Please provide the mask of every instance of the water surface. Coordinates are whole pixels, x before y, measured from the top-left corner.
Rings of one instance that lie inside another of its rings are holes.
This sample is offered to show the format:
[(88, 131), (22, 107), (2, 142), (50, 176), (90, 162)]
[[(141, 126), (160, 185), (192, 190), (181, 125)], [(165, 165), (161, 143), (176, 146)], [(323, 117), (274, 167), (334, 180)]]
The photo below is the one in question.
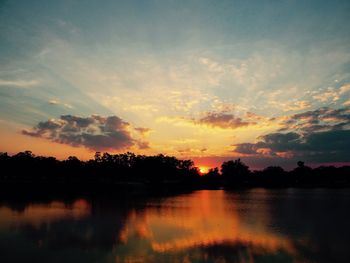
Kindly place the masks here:
[(7, 262), (219, 262), (350, 262), (350, 190), (300, 189), (272, 190), (254, 189), (245, 191), (204, 190), (167, 197), (141, 198), (120, 197), (108, 199), (86, 199), (80, 198), (64, 202), (59, 200), (30, 202), (0, 201), (0, 262)]

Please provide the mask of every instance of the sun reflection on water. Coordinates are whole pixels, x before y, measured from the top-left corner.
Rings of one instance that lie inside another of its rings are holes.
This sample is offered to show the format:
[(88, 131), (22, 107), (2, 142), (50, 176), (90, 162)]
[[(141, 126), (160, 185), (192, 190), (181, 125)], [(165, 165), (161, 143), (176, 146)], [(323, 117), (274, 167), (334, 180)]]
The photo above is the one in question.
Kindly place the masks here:
[[(176, 251), (201, 246), (210, 246), (223, 243), (238, 244), (248, 244), (271, 252), (275, 252), (282, 249), (291, 254), (296, 252), (288, 239), (266, 228), (266, 224), (254, 224), (253, 226), (245, 222), (244, 218), (238, 212), (237, 205), (233, 202), (225, 202), (226, 198), (234, 198), (234, 196), (229, 196), (223, 191), (209, 191), (205, 190), (196, 192), (190, 195), (180, 196), (166, 200), (161, 203), (151, 204), (145, 209), (140, 211), (134, 210), (128, 216), (127, 222), (120, 235), (120, 239), (127, 243), (129, 239), (136, 236), (140, 238), (147, 239), (151, 244), (153, 250), (159, 252)], [(258, 220), (268, 220), (265, 217)]]

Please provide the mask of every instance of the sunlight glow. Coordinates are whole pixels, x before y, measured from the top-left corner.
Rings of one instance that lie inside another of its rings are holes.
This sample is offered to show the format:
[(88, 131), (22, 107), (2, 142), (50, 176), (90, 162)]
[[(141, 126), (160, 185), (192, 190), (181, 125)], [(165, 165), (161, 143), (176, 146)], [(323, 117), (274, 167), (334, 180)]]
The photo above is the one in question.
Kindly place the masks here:
[(209, 168), (205, 166), (200, 166), (199, 168), (199, 172), (202, 174), (206, 174), (209, 170)]

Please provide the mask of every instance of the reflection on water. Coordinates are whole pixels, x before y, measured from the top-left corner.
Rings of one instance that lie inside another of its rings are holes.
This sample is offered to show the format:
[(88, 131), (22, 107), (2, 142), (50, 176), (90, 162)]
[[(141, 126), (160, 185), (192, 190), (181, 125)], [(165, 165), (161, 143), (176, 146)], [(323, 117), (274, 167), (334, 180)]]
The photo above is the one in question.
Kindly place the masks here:
[(268, 214), (262, 214), (257, 223), (253, 225), (247, 224), (239, 215), (235, 195), (227, 196), (224, 191), (199, 191), (189, 195), (172, 198), (161, 203), (150, 203), (146, 209), (141, 211), (137, 211), (133, 210), (128, 216), (127, 223), (123, 229), (120, 236), (123, 241), (127, 243), (129, 239), (136, 235), (149, 241), (153, 250), (159, 252), (175, 251), (187, 249), (200, 246), (211, 246), (216, 244), (225, 243), (235, 244), (239, 243), (263, 248), (268, 251), (275, 252), (282, 248), (292, 253), (292, 247), (288, 239), (276, 233), (272, 233), (267, 228), (268, 218)]
[(67, 206), (61, 202), (53, 201), (48, 204), (30, 204), (25, 207), (23, 211), (17, 211), (8, 207), (4, 206), (0, 207), (0, 228), (9, 228), (17, 225), (20, 226), (26, 224), (28, 224), (39, 227), (44, 223), (48, 223), (62, 219), (66, 219), (69, 218), (74, 219), (78, 219), (90, 215), (90, 205), (84, 199), (79, 199), (74, 201), (72, 205)]
[(21, 209), (15, 209), (17, 204), (9, 202), (0, 204), (0, 262), (180, 262), (349, 262), (350, 233), (348, 225), (350, 221), (350, 190), (271, 190), (255, 189), (241, 192), (211, 191), (206, 190), (170, 197), (141, 200), (126, 199), (104, 200), (89, 200), (80, 199), (67, 203), (56, 201), (45, 203), (29, 203)]

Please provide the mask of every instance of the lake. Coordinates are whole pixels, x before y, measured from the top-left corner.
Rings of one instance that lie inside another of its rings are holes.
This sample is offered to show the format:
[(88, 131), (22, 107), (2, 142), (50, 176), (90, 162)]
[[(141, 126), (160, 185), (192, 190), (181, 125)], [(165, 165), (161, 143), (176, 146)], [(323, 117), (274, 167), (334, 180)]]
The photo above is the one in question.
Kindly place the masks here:
[(131, 198), (127, 196), (108, 198), (73, 198), (66, 200), (6, 200), (0, 201), (0, 262), (112, 262), (116, 263), (161, 262), (187, 263), (192, 262), (214, 262), (218, 263), (231, 262), (350, 262), (350, 189), (288, 189), (278, 190), (252, 189), (243, 191), (203, 190), (178, 195), (141, 198)]

